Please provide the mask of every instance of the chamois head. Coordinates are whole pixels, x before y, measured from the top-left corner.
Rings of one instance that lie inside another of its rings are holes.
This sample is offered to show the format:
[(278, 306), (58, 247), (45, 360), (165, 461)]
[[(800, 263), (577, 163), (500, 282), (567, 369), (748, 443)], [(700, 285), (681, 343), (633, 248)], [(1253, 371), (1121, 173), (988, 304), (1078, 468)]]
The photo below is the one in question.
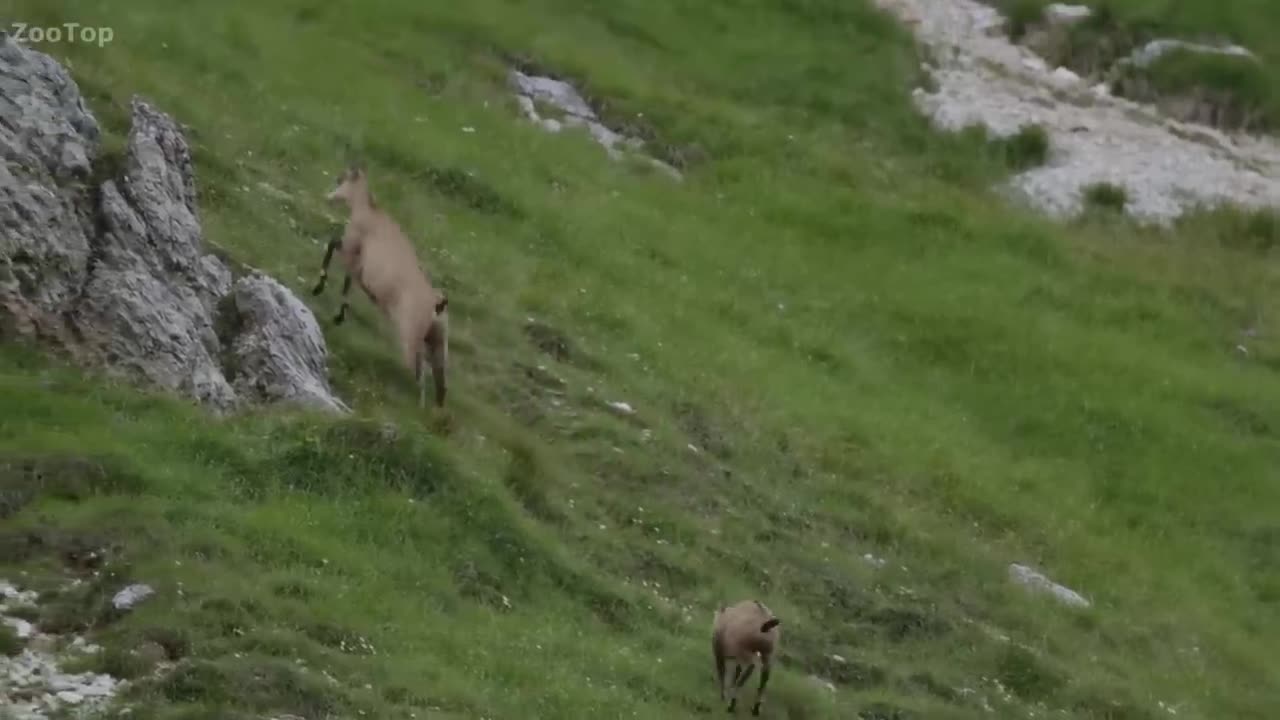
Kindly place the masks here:
[(367, 179), (367, 172), (362, 162), (350, 164), (339, 176), (336, 185), (325, 199), (331, 203), (343, 203), (350, 207), (360, 203), (369, 203), (370, 196)]

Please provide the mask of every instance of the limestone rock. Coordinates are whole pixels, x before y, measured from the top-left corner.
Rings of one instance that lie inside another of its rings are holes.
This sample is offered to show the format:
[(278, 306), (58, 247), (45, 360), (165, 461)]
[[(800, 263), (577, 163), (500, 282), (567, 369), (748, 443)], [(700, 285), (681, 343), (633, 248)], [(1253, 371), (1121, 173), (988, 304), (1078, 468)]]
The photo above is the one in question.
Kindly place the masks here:
[(1054, 3), (1047, 6), (1044, 11), (1044, 18), (1051, 25), (1057, 27), (1068, 27), (1086, 20), (1092, 16), (1093, 12), (1088, 6), (1083, 5), (1060, 3)]
[[(1139, 222), (1167, 226), (1188, 211), (1230, 203), (1248, 210), (1280, 207), (1280, 144), (1273, 138), (1222, 133), (1212, 127), (1170, 119), (1156, 108), (1105, 92), (1093, 77), (1084, 83), (1049, 68), (1031, 49), (985, 31), (1000, 20), (998, 11), (979, 0), (876, 0), (877, 5), (910, 24), (919, 41), (932, 49), (936, 64), (928, 69), (933, 88), (912, 93), (917, 108), (940, 130), (955, 131), (978, 124), (997, 137), (1009, 136), (1028, 124), (1042, 127), (1055, 151), (1050, 162), (1015, 175), (999, 189), (1055, 218), (1067, 219), (1084, 211), (1083, 190), (1104, 181), (1129, 189), (1125, 211)], [(1171, 47), (1167, 42), (1138, 50), (1139, 61)], [(1230, 46), (1215, 51), (1241, 55), (1248, 51)]]
[[(517, 103), (525, 117), (549, 132), (558, 132), (567, 127), (584, 127), (591, 137), (614, 159), (621, 159), (626, 151), (640, 153), (644, 146), (643, 140), (625, 135), (610, 128), (604, 123), (572, 84), (555, 78), (528, 74), (512, 68), (509, 73), (509, 83), (516, 95)], [(683, 177), (678, 169), (656, 158), (641, 154), (638, 158), (679, 181)], [(564, 113), (562, 118), (545, 117), (538, 112), (536, 101)]]
[(1141, 68), (1147, 67), (1171, 51), (1180, 50), (1203, 54), (1218, 54), (1250, 59), (1256, 59), (1255, 55), (1246, 48), (1236, 45), (1212, 45), (1176, 39), (1157, 39), (1149, 42), (1137, 49), (1127, 59), (1134, 65)]
[(234, 408), (238, 400), (218, 365), (219, 347), (213, 324), (214, 301), (229, 290), (231, 274), (219, 261), (202, 253), (202, 236), (194, 208), (194, 194), (181, 176), (183, 167), (189, 169), (189, 153), (171, 120), (137, 98), (133, 99), (134, 123), (130, 136), (125, 176), (119, 184), (108, 180), (101, 188), (99, 210), (104, 229), (95, 246), (96, 261), (71, 318), (78, 332), (81, 351), (116, 374), (187, 395), (222, 411)]
[[(0, 35), (0, 232), (0, 339), (15, 335), (52, 343), (85, 365), (101, 368), (111, 375), (184, 395), (222, 413), (250, 404), (300, 400), (335, 410), (347, 409), (328, 389), (325, 340), (312, 313), (289, 289), (257, 272), (237, 282), (228, 266), (204, 248), (192, 154), (180, 124), (140, 96), (131, 99), (131, 127), (118, 175), (93, 187), (101, 132), (69, 74), (48, 56)], [(228, 303), (238, 310), (244, 337), (218, 335), (219, 310)]]
[[(123, 682), (110, 675), (90, 672), (74, 673), (63, 670), (64, 662), (79, 653), (88, 652), (89, 647), (78, 637), (61, 652), (57, 651), (65, 637), (42, 633), (35, 625), (5, 614), (6, 608), (0, 608), (0, 622), (15, 628), (29, 639), (19, 653), (12, 655), (0, 654), (0, 717), (27, 720), (43, 720), (62, 716), (71, 708), (96, 716), (124, 686)], [(38, 595), (32, 591), (20, 589), (0, 578), (0, 597), (10, 601), (19, 600), (24, 604), (38, 602)]]
[(331, 412), (346, 412), (350, 409), (334, 396), (327, 380), (327, 350), (321, 329), (314, 316), (296, 295), (272, 278), (261, 273), (254, 273), (236, 281), (224, 312), (235, 331), (229, 341), (230, 367), (234, 387), (241, 396), (267, 402), (285, 401)]
[(154, 594), (154, 590), (151, 586), (139, 583), (134, 583), (122, 589), (113, 596), (112, 600), (112, 604), (115, 609), (123, 611), (131, 609), (139, 603)]
[(1087, 608), (1092, 604), (1077, 592), (1052, 581), (1039, 572), (1026, 566), (1014, 563), (1009, 566), (1009, 577), (1016, 583), (1034, 591), (1050, 595), (1063, 604), (1074, 607)]
[(0, 34), (0, 163), (0, 339), (13, 334), (57, 339), (62, 333), (61, 312), (72, 303), (84, 281), (90, 253), (91, 216), (85, 210), (82, 182), (89, 177), (101, 134), (97, 121), (84, 103), (74, 82), (62, 67), (45, 55), (28, 51), (5, 34)]

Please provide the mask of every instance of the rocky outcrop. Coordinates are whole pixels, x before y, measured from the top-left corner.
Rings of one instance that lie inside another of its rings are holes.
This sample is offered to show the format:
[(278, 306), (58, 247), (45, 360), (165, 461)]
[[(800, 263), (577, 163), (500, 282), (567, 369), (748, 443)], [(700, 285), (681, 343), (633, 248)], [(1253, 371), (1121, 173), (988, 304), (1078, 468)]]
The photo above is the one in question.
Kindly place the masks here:
[[(237, 281), (225, 263), (205, 252), (191, 152), (181, 129), (173, 119), (138, 96), (131, 100), (132, 124), (117, 176), (95, 184), (106, 163), (100, 156), (100, 128), (68, 73), (49, 57), (0, 36), (0, 151), (5, 159), (0, 178), (0, 338), (19, 336), (53, 343), (84, 364), (104, 369), (109, 374), (181, 394), (223, 413), (253, 403), (289, 402), (334, 412), (347, 409), (328, 387), (326, 345), (313, 314), (290, 290), (257, 272)], [(229, 306), (233, 323), (222, 322)]]
[(1280, 145), (1274, 139), (1225, 133), (1207, 126), (1170, 119), (1153, 106), (1114, 96), (1105, 85), (1092, 85), (1074, 73), (1048, 65), (1039, 54), (992, 29), (1004, 27), (1007, 21), (996, 10), (975, 0), (876, 0), (876, 4), (911, 26), (921, 42), (931, 48), (935, 64), (927, 68), (933, 87), (914, 90), (915, 104), (939, 129), (953, 131), (979, 125), (998, 137), (1009, 137), (1027, 126), (1038, 126), (1048, 135), (1050, 150), (1046, 164), (1016, 174), (1004, 189), (1051, 216), (1066, 219), (1084, 211), (1086, 190), (1103, 182), (1123, 188), (1128, 198), (1124, 210), (1140, 222), (1167, 226), (1188, 211), (1229, 204), (1257, 211), (1280, 206)]
[(1015, 563), (1010, 565), (1008, 570), (1010, 578), (1013, 582), (1033, 592), (1050, 596), (1059, 602), (1065, 605), (1078, 608), (1087, 608), (1091, 606), (1091, 602), (1075, 591), (1051, 580), (1041, 573), (1027, 566)]
[[(619, 160), (627, 154), (651, 165), (677, 180), (683, 179), (680, 171), (671, 165), (642, 153), (646, 143), (640, 138), (627, 136), (606, 126), (574, 86), (564, 80), (527, 73), (512, 68), (509, 72), (509, 82), (521, 110), (527, 119), (550, 133), (557, 133), (567, 128), (585, 128), (591, 137), (604, 148), (612, 159)], [(561, 117), (554, 117), (543, 113), (548, 109), (554, 109)]]
[(190, 152), (174, 122), (137, 97), (132, 102), (132, 124), (121, 178), (104, 182), (98, 193), (100, 233), (95, 239), (93, 262), (81, 295), (68, 316), (78, 334), (80, 355), (128, 375), (226, 410), (236, 405), (236, 397), (218, 364), (219, 344), (212, 321), (217, 301), (230, 290), (231, 273), (220, 261), (203, 253)]
[(93, 224), (86, 197), (73, 184), (89, 179), (101, 134), (99, 126), (64, 70), (45, 55), (25, 50), (0, 34), (0, 191), (0, 338), (15, 334), (57, 337), (63, 329), (59, 310), (69, 306), (85, 282)]
[[(1056, 3), (1046, 6), (1039, 17), (1021, 17), (1009, 27), (1008, 36), (1044, 59), (1051, 66), (1062, 65), (1053, 72), (1085, 77), (1089, 84), (1107, 88), (1112, 94), (1155, 107), (1164, 115), (1175, 120), (1209, 126), (1227, 132), (1271, 132), (1276, 126), (1265, 100), (1246, 88), (1250, 82), (1214, 81), (1213, 76), (1226, 77), (1226, 67), (1233, 67), (1229, 74), (1244, 76), (1255, 74), (1260, 81), (1265, 74), (1261, 59), (1244, 46), (1223, 42), (1201, 42), (1177, 38), (1142, 38), (1150, 34), (1145, 28), (1127, 27), (1105, 14), (1095, 14), (1089, 6)], [(1209, 71), (1207, 65), (1197, 79), (1185, 73), (1176, 79), (1166, 74), (1163, 82), (1156, 79), (1162, 73), (1153, 67), (1169, 55), (1181, 55), (1185, 58), (1218, 56), (1218, 70)], [(1078, 32), (1079, 26), (1091, 23), (1093, 27)], [(984, 0), (985, 4), (1001, 7), (1002, 3)]]
[(227, 343), (227, 374), (235, 391), (242, 397), (261, 402), (287, 400), (339, 412), (347, 411), (347, 407), (335, 398), (324, 379), (327, 373), (325, 341), (320, 327), (314, 316), (295, 294), (271, 277), (255, 272), (236, 281), (224, 304), (223, 315), (230, 327)]

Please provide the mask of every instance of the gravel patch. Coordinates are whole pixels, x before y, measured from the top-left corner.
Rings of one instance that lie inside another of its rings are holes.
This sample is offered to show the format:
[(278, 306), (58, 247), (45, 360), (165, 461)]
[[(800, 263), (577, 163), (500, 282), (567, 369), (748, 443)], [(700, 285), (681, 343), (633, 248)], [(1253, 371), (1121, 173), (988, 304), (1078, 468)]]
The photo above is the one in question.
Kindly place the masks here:
[(10, 627), (23, 645), (21, 652), (11, 656), (0, 654), (0, 718), (7, 720), (43, 720), (88, 714), (102, 710), (123, 687), (122, 681), (110, 675), (90, 672), (72, 673), (64, 671), (62, 665), (69, 659), (102, 651), (98, 646), (88, 643), (80, 636), (60, 636), (41, 632), (37, 625), (10, 614), (21, 609), (29, 609), (39, 604), (39, 595), (33, 591), (21, 589), (8, 581), (0, 579), (0, 622)]
[(1067, 219), (1084, 210), (1083, 189), (1101, 182), (1123, 187), (1128, 197), (1125, 211), (1142, 224), (1168, 225), (1189, 210), (1229, 204), (1251, 209), (1280, 208), (1280, 144), (1270, 138), (1230, 135), (1204, 125), (1179, 122), (1162, 116), (1155, 108), (1110, 95), (1103, 86), (1091, 86), (1066, 68), (1051, 68), (1031, 50), (1011, 42), (1004, 31), (1006, 19), (994, 9), (973, 0), (876, 0), (876, 4), (909, 25), (931, 54), (934, 63), (927, 67), (937, 91), (918, 88), (912, 93), (916, 105), (939, 129), (953, 131), (980, 124), (997, 137), (1012, 135), (1025, 125), (1039, 125), (1049, 134), (1051, 145), (1047, 164), (1015, 175), (1004, 189), (1054, 218)]

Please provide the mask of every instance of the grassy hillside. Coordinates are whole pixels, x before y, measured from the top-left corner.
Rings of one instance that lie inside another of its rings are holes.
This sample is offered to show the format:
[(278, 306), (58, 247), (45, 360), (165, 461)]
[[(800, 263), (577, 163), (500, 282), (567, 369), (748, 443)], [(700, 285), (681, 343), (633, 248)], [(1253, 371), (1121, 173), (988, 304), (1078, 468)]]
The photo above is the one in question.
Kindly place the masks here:
[[(104, 384), (23, 347), (0, 354), (0, 490), (13, 511), (0, 528), (0, 575), (52, 585), (65, 549), (111, 547), (109, 570), (47, 607), (46, 623), (67, 628), (99, 619), (100, 666), (134, 677), (147, 669), (129, 650), (157, 642), (178, 668), (132, 690), (133, 718), (366, 717), (389, 718), (668, 718), (719, 715), (707, 634), (715, 606), (756, 596), (783, 616), (783, 647), (764, 713), (769, 718), (1161, 718), (1271, 718), (1280, 703), (1280, 481), (1280, 308), (1274, 219), (1218, 213), (1159, 236), (1102, 214), (1064, 228), (1003, 205), (984, 189), (1006, 171), (1003, 149), (931, 133), (907, 103), (920, 61), (906, 33), (858, 0), (420, 2), (5, 0), (0, 16), (111, 25), (112, 45), (41, 47), (67, 62), (118, 149), (131, 93), (144, 93), (191, 128), (208, 243), (280, 277), (327, 320), (337, 309), (336, 292), (309, 296), (334, 215), (321, 203), (349, 141), (367, 154), (375, 193), (411, 233), (452, 300), (452, 395), (446, 413), (423, 413), (372, 306), (360, 297), (344, 326), (326, 325), (336, 388), (359, 412), (343, 422), (276, 411), (217, 422), (180, 402)], [(640, 131), (687, 172), (682, 184), (637, 164), (615, 163), (580, 134), (547, 135), (519, 119), (503, 78), (510, 57), (575, 77), (611, 119)], [(1033, 563), (1095, 601), (1077, 612), (1028, 596), (1006, 580), (1009, 562)], [(159, 594), (124, 619), (101, 614), (101, 594), (130, 579), (153, 583)], [(1259, 25), (1271, 4), (1204, 4), (1237, 23)], [(607, 401), (629, 402), (634, 417), (612, 414)]]

